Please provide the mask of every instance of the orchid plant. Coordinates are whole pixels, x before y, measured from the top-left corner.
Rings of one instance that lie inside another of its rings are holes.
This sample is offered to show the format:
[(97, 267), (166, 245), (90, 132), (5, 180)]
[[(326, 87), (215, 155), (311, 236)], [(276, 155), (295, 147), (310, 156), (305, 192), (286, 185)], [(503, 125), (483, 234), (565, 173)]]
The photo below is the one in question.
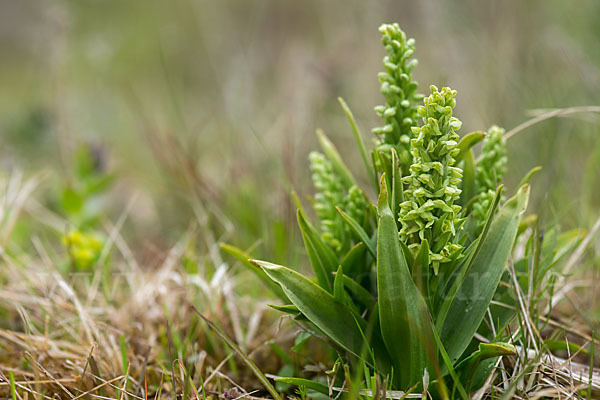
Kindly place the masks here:
[[(375, 183), (377, 201), (373, 202), (354, 177), (336, 149), (322, 132), (317, 132), (324, 152), (312, 152), (309, 157), (314, 184), (317, 190), (313, 204), (320, 225), (312, 225), (298, 199), (298, 221), (314, 277), (305, 276), (295, 269), (249, 258), (240, 250), (225, 244), (223, 248), (253, 270), (278, 294), (284, 305), (272, 307), (292, 315), (310, 331), (326, 338), (351, 369), (386, 377), (389, 389), (428, 391), (434, 397), (446, 398), (458, 396), (465, 398), (482, 385), (498, 357), (516, 353), (501, 332), (514, 313), (501, 312), (502, 318), (489, 317), (498, 324), (491, 334), (484, 324), (492, 298), (502, 294), (498, 289), (518, 236), (524, 229), (521, 217), (527, 206), (530, 188), (527, 175), (508, 200), (503, 201), (501, 180), (507, 165), (504, 130), (495, 126), (487, 132), (475, 132), (459, 137), (462, 122), (453, 115), (457, 93), (454, 89), (431, 86), (429, 96), (420, 95), (411, 74), (417, 63), (413, 56), (415, 45), (396, 24), (384, 24), (380, 29), (386, 53), (383, 63), (385, 70), (379, 76), (385, 104), (374, 108), (385, 124), (374, 129), (375, 145), (369, 157), (352, 114), (345, 103), (341, 102), (352, 127), (367, 173)], [(552, 262), (575, 242), (563, 237), (561, 252), (552, 247), (545, 248)], [(481, 156), (475, 160), (472, 147), (483, 140)], [(476, 334), (486, 331), (487, 343), (476, 341)], [(304, 379), (283, 378), (286, 382), (307, 385)], [(319, 389), (314, 381), (309, 387)]]

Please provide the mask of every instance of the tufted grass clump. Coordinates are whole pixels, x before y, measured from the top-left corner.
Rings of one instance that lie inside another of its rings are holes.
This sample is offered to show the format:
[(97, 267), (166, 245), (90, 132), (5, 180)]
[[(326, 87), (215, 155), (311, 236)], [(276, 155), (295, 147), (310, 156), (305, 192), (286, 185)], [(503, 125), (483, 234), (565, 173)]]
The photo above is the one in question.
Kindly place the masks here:
[[(385, 126), (373, 130), (376, 138), (370, 161), (351, 112), (342, 100), (363, 159), (366, 172), (375, 181), (376, 199), (370, 200), (331, 142), (320, 132), (319, 137), (324, 152), (311, 152), (310, 159), (316, 193), (313, 204), (321, 229), (311, 224), (303, 207), (298, 200), (298, 221), (314, 277), (304, 275), (292, 268), (257, 260), (247, 263), (264, 281), (277, 284), (275, 292), (284, 304), (275, 308), (291, 315), (311, 333), (327, 339), (346, 369), (339, 386), (362, 381), (363, 387), (374, 389), (380, 377), (388, 390), (428, 392), (432, 398), (467, 398), (484, 384), (499, 358), (517, 354), (508, 327), (515, 318), (518, 304), (509, 291), (510, 283), (505, 272), (509, 261), (525, 274), (532, 250), (515, 252), (515, 244), (533, 240), (524, 234), (535, 217), (521, 220), (529, 199), (529, 173), (505, 201), (502, 181), (507, 161), (503, 129), (495, 126), (486, 133), (478, 131), (459, 137), (462, 122), (452, 114), (457, 101), (457, 91), (447, 87), (430, 86), (430, 96), (424, 97), (417, 93), (417, 83), (412, 80), (414, 40), (408, 39), (396, 23), (380, 27), (386, 53), (383, 73), (379, 75), (385, 104), (374, 109), (385, 121)], [(527, 284), (533, 294), (547, 285), (547, 274), (576, 244), (579, 236), (571, 232), (561, 235), (554, 229), (553, 240), (541, 251), (546, 255)], [(301, 378), (281, 378), (283, 382), (306, 386), (331, 396), (331, 389)], [(473, 147), (483, 140), (483, 149), (480, 158), (474, 158)], [(242, 252), (230, 246), (224, 248), (241, 260)], [(493, 299), (501, 299), (506, 308), (490, 307)]]

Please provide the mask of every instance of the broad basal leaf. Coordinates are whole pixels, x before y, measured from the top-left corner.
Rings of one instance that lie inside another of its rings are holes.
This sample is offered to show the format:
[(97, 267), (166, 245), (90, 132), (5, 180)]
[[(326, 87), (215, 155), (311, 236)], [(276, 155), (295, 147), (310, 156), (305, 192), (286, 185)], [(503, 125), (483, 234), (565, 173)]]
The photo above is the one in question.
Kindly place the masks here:
[(359, 357), (365, 344), (359, 326), (364, 330), (366, 323), (358, 316), (354, 315), (350, 309), (342, 302), (337, 300), (334, 296), (304, 276), (288, 268), (262, 261), (252, 260), (256, 265), (260, 266), (271, 279), (280, 284), (285, 293), (295, 306), (318, 328), (340, 347)]
[(338, 262), (334, 253), (321, 238), (316, 230), (307, 220), (303, 212), (299, 209), (297, 215), (299, 225), (308, 255), (312, 266), (320, 286), (330, 292), (332, 289), (332, 274), (337, 270)]
[(441, 335), (442, 341), (452, 361), (456, 362), (469, 344), (483, 319), (492, 298), (496, 290), (512, 249), (517, 232), (520, 216), (526, 207), (529, 194), (529, 185), (525, 185), (518, 191), (516, 195), (507, 201), (491, 225), (488, 233), (485, 237), (457, 294), (453, 300), (444, 323)]
[(377, 276), (379, 313), (382, 337), (395, 367), (395, 373), (401, 389), (405, 389), (419, 381), (423, 375), (424, 369), (431, 365), (430, 358), (437, 357), (426, 304), (413, 281), (405, 259), (401, 252), (396, 221), (390, 209), (387, 197), (387, 189), (384, 176), (382, 179), (381, 190), (378, 204), (379, 214), (377, 253)]
[(239, 261), (242, 265), (250, 270), (259, 277), (272, 292), (284, 302), (288, 302), (287, 298), (280, 287), (267, 276), (262, 269), (250, 262), (250, 255), (238, 248), (224, 243), (219, 243), (221, 249)]

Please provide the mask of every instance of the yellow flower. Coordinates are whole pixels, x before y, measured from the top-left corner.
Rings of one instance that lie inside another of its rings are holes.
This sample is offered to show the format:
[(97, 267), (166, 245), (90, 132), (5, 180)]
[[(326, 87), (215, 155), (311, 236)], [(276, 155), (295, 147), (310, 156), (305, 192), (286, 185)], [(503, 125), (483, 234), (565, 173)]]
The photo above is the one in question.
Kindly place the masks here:
[(62, 240), (74, 265), (79, 269), (84, 270), (90, 268), (100, 255), (103, 245), (102, 241), (92, 234), (88, 234), (77, 230), (73, 230), (65, 235)]

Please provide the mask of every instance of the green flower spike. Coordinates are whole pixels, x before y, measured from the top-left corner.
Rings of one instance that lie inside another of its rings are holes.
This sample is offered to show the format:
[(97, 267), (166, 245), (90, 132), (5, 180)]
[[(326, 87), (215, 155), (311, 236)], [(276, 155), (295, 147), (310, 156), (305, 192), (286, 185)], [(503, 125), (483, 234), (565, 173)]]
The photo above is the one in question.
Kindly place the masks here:
[(412, 163), (412, 157), (410, 153), (410, 140), (414, 137), (411, 128), (417, 125), (417, 105), (421, 100), (423, 96), (417, 93), (418, 84), (412, 80), (412, 70), (417, 64), (417, 59), (411, 59), (415, 49), (414, 38), (407, 39), (405, 33), (399, 28), (398, 24), (384, 24), (379, 29), (382, 34), (382, 41), (387, 53), (383, 60), (385, 71), (379, 74), (379, 79), (381, 83), (381, 92), (385, 99), (385, 105), (374, 107), (377, 114), (383, 118), (385, 125), (372, 130), (380, 139), (376, 150), (380, 151), (389, 152), (391, 147), (396, 148), (403, 174), (408, 174), (408, 168)]
[(344, 224), (335, 208), (343, 203), (344, 198), (342, 181), (334, 172), (330, 161), (322, 154), (318, 152), (310, 152), (309, 157), (313, 183), (318, 191), (315, 195), (314, 200), (314, 208), (321, 223), (321, 228), (323, 240), (333, 248), (338, 249), (342, 247), (344, 230)]
[(455, 102), (456, 91), (444, 87), (440, 92), (436, 86), (431, 86), (431, 96), (424, 98), (424, 106), (420, 106), (417, 111), (423, 122), (423, 127), (412, 129), (416, 137), (411, 140), (411, 152), (415, 162), (410, 167), (410, 175), (403, 178), (403, 183), (408, 187), (405, 191), (405, 200), (400, 206), (401, 238), (409, 244), (409, 248), (417, 251), (422, 240), (426, 239), (430, 245), (430, 257), (436, 274), (441, 263), (450, 261), (461, 249), (460, 245), (452, 242), (465, 220), (457, 217), (462, 207), (454, 204), (461, 192), (459, 188), (462, 176), (462, 170), (455, 166), (455, 157), (459, 151), (457, 144), (459, 137), (454, 131), (461, 128), (462, 122), (451, 115)]
[(321, 223), (322, 238), (329, 246), (338, 252), (342, 251), (349, 242), (351, 235), (350, 231), (346, 223), (337, 211), (337, 206), (358, 222), (362, 224), (367, 206), (365, 197), (362, 191), (354, 185), (346, 190), (340, 177), (335, 174), (331, 162), (322, 154), (318, 152), (311, 152), (309, 157), (313, 183), (318, 191), (314, 198), (314, 208)]
[[(360, 224), (364, 221), (367, 208), (367, 202), (364, 194), (362, 190), (357, 187), (358, 186), (353, 185), (348, 191), (347, 195), (345, 196), (343, 209), (347, 214)], [(346, 223), (346, 229), (349, 229)]]
[(480, 233), (483, 228), (487, 214), (494, 198), (496, 188), (502, 179), (506, 171), (507, 158), (506, 151), (506, 141), (504, 137), (505, 130), (497, 126), (492, 126), (488, 131), (482, 147), (482, 154), (477, 163), (476, 180), (477, 190), (479, 195), (478, 199), (473, 206), (473, 214), (478, 222), (477, 233)]

